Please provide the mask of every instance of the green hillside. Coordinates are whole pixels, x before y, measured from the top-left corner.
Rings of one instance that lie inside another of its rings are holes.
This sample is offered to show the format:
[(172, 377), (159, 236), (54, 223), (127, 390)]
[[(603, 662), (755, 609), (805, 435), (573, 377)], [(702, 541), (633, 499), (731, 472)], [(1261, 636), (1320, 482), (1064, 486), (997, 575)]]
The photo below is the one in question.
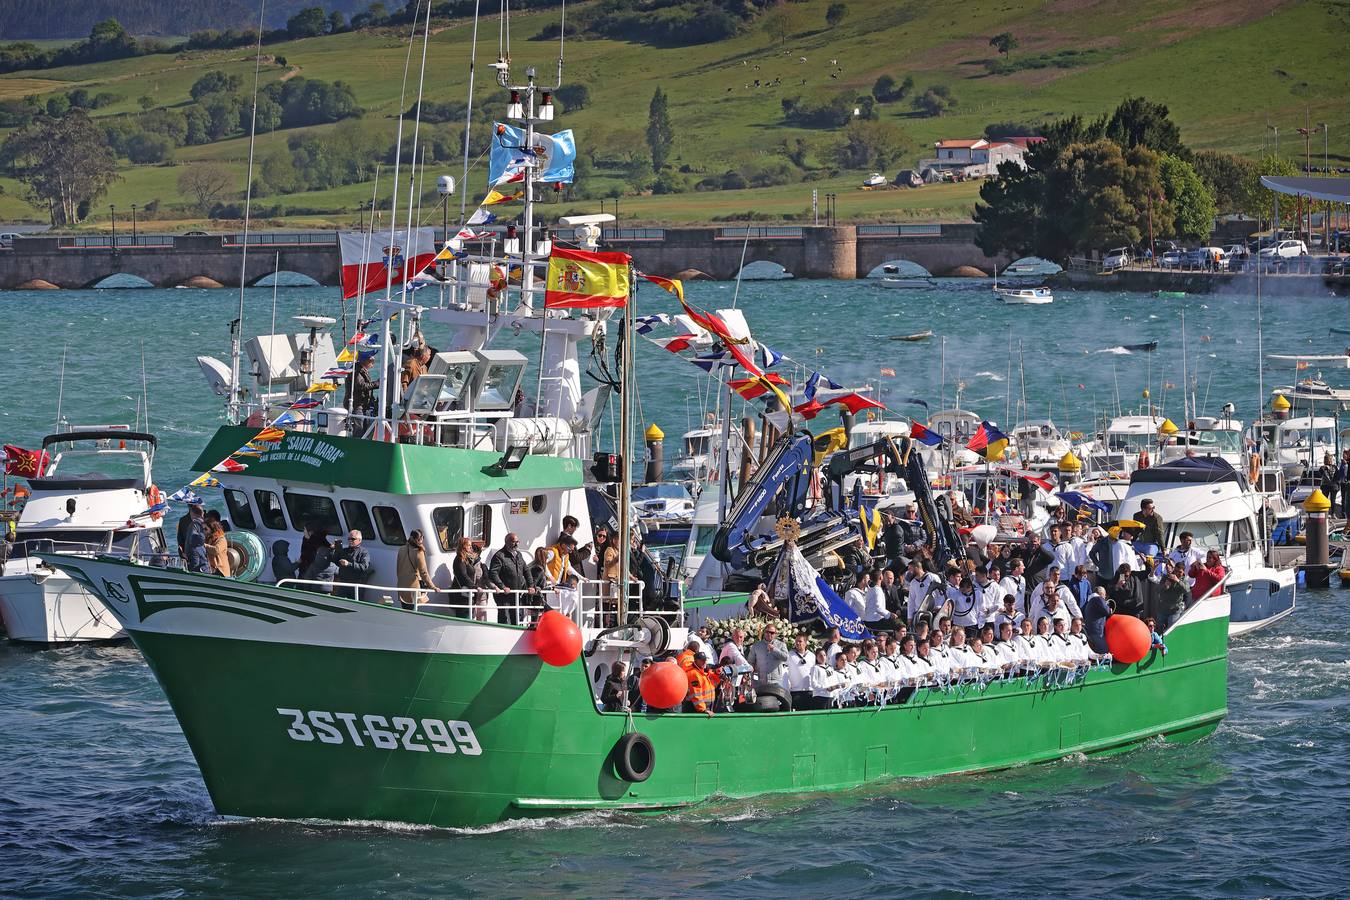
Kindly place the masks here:
[[(1133, 4), (1073, 0), (959, 5), (918, 0), (854, 0), (842, 24), (826, 27), (826, 0), (784, 4), (741, 35), (713, 44), (669, 48), (599, 39), (568, 39), (565, 80), (590, 87), (590, 104), (560, 116), (556, 127), (575, 129), (582, 155), (601, 150), (578, 199), (558, 202), (559, 208), (598, 209), (600, 198), (618, 194), (623, 221), (707, 221), (736, 216), (794, 217), (809, 208), (811, 190), (836, 194), (839, 219), (966, 218), (975, 200), (976, 185), (941, 185), (912, 190), (861, 191), (862, 170), (838, 167), (834, 151), (839, 129), (789, 126), (784, 122), (784, 98), (817, 104), (845, 92), (867, 96), (878, 76), (912, 77), (917, 91), (946, 84), (957, 104), (941, 117), (920, 117), (908, 101), (878, 104), (879, 121), (895, 128), (894, 141), (903, 151), (887, 172), (911, 165), (935, 139), (979, 136), (991, 122), (1035, 123), (1070, 114), (1101, 115), (1126, 97), (1142, 95), (1169, 106), (1188, 146), (1259, 154), (1278, 126), (1282, 153), (1302, 159), (1304, 143), (1295, 132), (1306, 121), (1327, 123), (1332, 165), (1350, 161), (1350, 76), (1343, 63), (1350, 36), (1350, 3), (1147, 0)], [(354, 126), (392, 147), (406, 48), (406, 29), (379, 29), (268, 45), (264, 82), (297, 77), (349, 82), (366, 114), (356, 121), (258, 135), (258, 154), (272, 152), (303, 131), (347, 141)], [(251, 52), (247, 49), (160, 55), (0, 76), (0, 101), (35, 95), (40, 99), (77, 88), (117, 95), (93, 117), (140, 114), (143, 95), (160, 107), (183, 109), (196, 78), (216, 70), (241, 77), (247, 92), (253, 76)], [(242, 198), (248, 141), (237, 138), (175, 149), (172, 164), (125, 166), (88, 224), (106, 228), (108, 203), (122, 211), (158, 200), (160, 226), (184, 227), (202, 220), (176, 186), (184, 165), (207, 160), (223, 162), (238, 176), (233, 199)], [(676, 137), (672, 160), (686, 185), (731, 171), (787, 182), (767, 187), (649, 195), (621, 169), (623, 156), (644, 156), (648, 101), (658, 86), (667, 93)], [(370, 180), (323, 190), (260, 197), (260, 204), (277, 208), (277, 223), (351, 223), (371, 197)], [(438, 30), (430, 40), (426, 100), (464, 102), (472, 24), (460, 21)], [(558, 43), (528, 39), (558, 18), (552, 12), (513, 16), (511, 53), (518, 78), (530, 64), (550, 79)], [(488, 116), (503, 114), (487, 63), (495, 59), (498, 27), (494, 19), (481, 24), (475, 106)], [(0, 178), (0, 218), (42, 220), (12, 180)], [(1018, 40), (999, 74), (991, 74), (989, 37), (1006, 31)], [(459, 174), (459, 165), (446, 161), (430, 165), (427, 176)], [(471, 176), (473, 199), (483, 192), (485, 168)], [(1319, 134), (1312, 152), (1319, 165), (1323, 147)], [(387, 206), (389, 184), (379, 186)]]

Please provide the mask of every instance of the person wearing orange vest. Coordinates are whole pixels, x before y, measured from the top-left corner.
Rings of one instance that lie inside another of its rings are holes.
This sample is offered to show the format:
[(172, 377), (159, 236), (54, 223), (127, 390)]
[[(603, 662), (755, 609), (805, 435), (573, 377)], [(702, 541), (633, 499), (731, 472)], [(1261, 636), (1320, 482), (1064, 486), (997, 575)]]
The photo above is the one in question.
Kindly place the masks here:
[(685, 711), (694, 712), (701, 712), (710, 717), (714, 714), (712, 707), (714, 703), (719, 679), (715, 671), (710, 671), (706, 668), (707, 655), (700, 651), (695, 653), (693, 665), (687, 669), (689, 689), (685, 702)]

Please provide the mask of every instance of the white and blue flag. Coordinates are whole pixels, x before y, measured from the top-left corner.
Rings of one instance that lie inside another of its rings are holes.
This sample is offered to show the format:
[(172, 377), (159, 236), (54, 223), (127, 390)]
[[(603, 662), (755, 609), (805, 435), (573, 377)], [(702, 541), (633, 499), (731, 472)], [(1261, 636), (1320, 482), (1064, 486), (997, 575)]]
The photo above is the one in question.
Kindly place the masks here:
[(513, 169), (526, 165), (534, 165), (536, 180), (551, 183), (570, 183), (574, 180), (575, 142), (571, 129), (551, 135), (535, 134), (533, 147), (523, 147), (526, 135), (524, 129), (498, 122), (500, 133), (494, 135), (489, 160), (488, 183), (493, 186)]

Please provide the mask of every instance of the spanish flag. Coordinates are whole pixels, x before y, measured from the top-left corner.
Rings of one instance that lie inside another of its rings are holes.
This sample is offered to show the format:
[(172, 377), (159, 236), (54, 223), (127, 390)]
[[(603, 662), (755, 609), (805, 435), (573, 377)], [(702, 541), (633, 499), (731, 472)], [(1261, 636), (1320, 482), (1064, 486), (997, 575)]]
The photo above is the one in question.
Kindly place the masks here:
[(621, 308), (627, 305), (629, 293), (629, 267), (631, 259), (627, 254), (619, 252), (595, 252), (555, 247), (549, 257), (544, 308)]

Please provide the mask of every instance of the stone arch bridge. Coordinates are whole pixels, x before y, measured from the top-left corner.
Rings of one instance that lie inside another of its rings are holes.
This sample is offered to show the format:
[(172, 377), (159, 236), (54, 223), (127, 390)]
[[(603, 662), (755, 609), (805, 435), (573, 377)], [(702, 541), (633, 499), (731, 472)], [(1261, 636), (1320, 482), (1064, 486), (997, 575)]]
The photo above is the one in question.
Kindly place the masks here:
[[(120, 234), (114, 239), (111, 235), (15, 237), (9, 248), (0, 249), (0, 289), (13, 289), (35, 279), (68, 289), (92, 287), (109, 276), (122, 274), (138, 276), (157, 287), (175, 287), (202, 275), (227, 287), (240, 284), (243, 234), (188, 235)], [(340, 277), (340, 260), (335, 232), (256, 233), (248, 235), (249, 250), (242, 280), (250, 285), (280, 269), (309, 276), (321, 284), (337, 284)]]
[[(974, 242), (976, 226), (968, 223), (822, 226), (751, 226), (605, 229), (604, 246), (630, 253), (645, 272), (673, 275), (689, 268), (723, 280), (734, 279), (744, 263), (767, 261), (777, 263), (797, 278), (853, 279), (863, 277), (881, 264), (901, 259), (916, 263), (935, 275), (945, 275), (965, 265), (988, 273), (1011, 262), (1007, 256), (987, 257)], [(228, 287), (240, 285), (242, 234), (190, 235), (16, 236), (9, 247), (0, 247), (0, 289), (14, 289), (38, 279), (62, 288), (89, 288), (113, 274), (135, 275), (158, 287), (175, 287), (201, 275)], [(263, 232), (251, 234), (243, 282), (249, 286), (278, 269), (305, 275), (326, 286), (340, 281), (340, 255), (335, 231)]]

